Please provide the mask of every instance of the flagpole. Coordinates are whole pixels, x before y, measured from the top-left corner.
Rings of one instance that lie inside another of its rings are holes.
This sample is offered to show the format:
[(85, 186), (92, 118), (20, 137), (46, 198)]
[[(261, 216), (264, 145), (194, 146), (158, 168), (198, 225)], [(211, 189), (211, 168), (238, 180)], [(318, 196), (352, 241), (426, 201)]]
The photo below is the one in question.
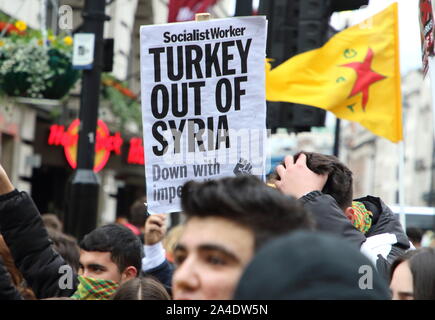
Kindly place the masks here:
[(404, 144), (403, 139), (402, 141), (400, 141), (398, 145), (399, 153), (399, 201), (400, 213), (399, 211), (400, 221), (402, 226), (405, 231), (406, 229), (406, 217), (404, 209), (405, 201), (404, 197), (405, 193), (404, 176), (405, 159)]
[(341, 122), (340, 118), (336, 117), (335, 134), (334, 140), (333, 155), (338, 158), (339, 158), (340, 142), (340, 132)]

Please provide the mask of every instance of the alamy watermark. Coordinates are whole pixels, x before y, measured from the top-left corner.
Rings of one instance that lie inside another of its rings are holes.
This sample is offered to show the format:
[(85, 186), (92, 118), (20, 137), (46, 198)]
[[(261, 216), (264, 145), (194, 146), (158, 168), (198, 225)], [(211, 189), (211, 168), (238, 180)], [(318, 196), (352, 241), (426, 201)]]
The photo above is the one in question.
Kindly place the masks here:
[(358, 273), (363, 275), (359, 278), (358, 286), (359, 285), (360, 290), (372, 290), (373, 288), (373, 267), (369, 265), (363, 265), (359, 267)]
[(64, 30), (72, 31), (73, 27), (73, 10), (71, 6), (67, 5), (63, 5), (59, 7), (58, 14), (58, 25), (59, 29)]
[(63, 275), (59, 278), (58, 283), (58, 285), (61, 290), (69, 289), (69, 290), (73, 289), (74, 272), (73, 271), (72, 267), (68, 265), (63, 265), (59, 267), (58, 273)]
[(234, 165), (235, 174), (240, 174), (247, 173), (257, 175), (261, 175), (265, 166), (270, 169), (270, 163), (264, 163), (264, 155), (268, 153), (267, 146), (267, 138), (271, 134), (270, 130), (260, 129), (221, 129), (217, 130), (199, 129), (192, 126), (188, 126), (185, 130), (181, 131), (176, 129), (167, 130), (161, 133), (155, 144), (151, 147), (153, 151), (159, 151), (164, 164), (168, 166), (185, 165), (209, 164)]

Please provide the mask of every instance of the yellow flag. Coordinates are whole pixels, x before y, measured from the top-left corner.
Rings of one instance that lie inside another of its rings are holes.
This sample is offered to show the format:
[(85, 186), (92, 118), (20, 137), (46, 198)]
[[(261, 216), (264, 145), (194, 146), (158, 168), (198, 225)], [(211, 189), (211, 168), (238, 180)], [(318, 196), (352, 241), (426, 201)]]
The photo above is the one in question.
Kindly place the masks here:
[(325, 109), (334, 113), (337, 117), (358, 122), (373, 133), (395, 142), (402, 140), (402, 112), (398, 33), (398, 5), (394, 3), (386, 9), (361, 23), (336, 34), (321, 48), (303, 53), (293, 57), (271, 70), (267, 67), (266, 74), (266, 99), (270, 101), (279, 101), (303, 104)]

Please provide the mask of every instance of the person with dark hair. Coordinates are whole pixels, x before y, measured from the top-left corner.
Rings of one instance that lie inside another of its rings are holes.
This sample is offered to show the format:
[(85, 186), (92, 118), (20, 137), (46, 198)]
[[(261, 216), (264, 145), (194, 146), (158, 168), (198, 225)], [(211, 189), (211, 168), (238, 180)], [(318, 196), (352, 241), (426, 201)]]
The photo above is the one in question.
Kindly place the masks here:
[(190, 181), (183, 186), (181, 200), (183, 212), (186, 216), (186, 221), (183, 232), (174, 250), (174, 259), (176, 266), (173, 276), (172, 289), (174, 299), (231, 299), (235, 288), (244, 268), (252, 258), (255, 252), (271, 239), (297, 229), (310, 229), (314, 226), (309, 215), (296, 200), (285, 196), (276, 190), (267, 186), (255, 176), (245, 176), (207, 181), (202, 183)]
[(52, 242), (55, 250), (62, 256), (67, 264), (72, 267), (73, 270), (76, 274), (79, 270), (80, 264), (79, 260), (80, 258), (80, 249), (77, 242), (75, 238), (71, 236), (55, 230), (49, 227), (46, 227), (49, 238)]
[(61, 232), (63, 232), (63, 224), (60, 220), (57, 215), (50, 213), (45, 213), (41, 215), (45, 228), (51, 228), (56, 231)]
[(409, 227), (406, 229), (406, 233), (409, 239), (416, 249), (421, 247), (421, 242), (424, 234), (424, 230), (420, 228), (414, 227)]
[(234, 295), (235, 300), (349, 300), (357, 299), (370, 300), (389, 299), (388, 285), (380, 277), (367, 257), (360, 253), (358, 249), (334, 235), (318, 232), (297, 231), (273, 240), (260, 249), (243, 273)]
[(141, 241), (143, 241), (144, 231), (145, 222), (149, 215), (147, 211), (146, 201), (146, 197), (144, 196), (136, 200), (130, 207), (129, 211), (128, 216), (124, 215), (117, 217), (115, 223), (123, 225), (130, 229), (134, 234), (138, 236)]
[(147, 209), (146, 201), (147, 201), (145, 196), (142, 197), (138, 199), (131, 205), (129, 213), (129, 219), (130, 223), (136, 227), (140, 232), (140, 236), (142, 240), (145, 232), (145, 223), (147, 219), (149, 216)]
[(409, 251), (395, 260), (391, 266), (390, 281), (390, 287), (393, 300), (435, 300), (435, 248), (420, 248), (416, 250)]
[(127, 281), (123, 283), (112, 297), (111, 300), (171, 300), (170, 296), (163, 285), (157, 280), (151, 277), (147, 276), (140, 278), (135, 278)]
[(361, 249), (361, 251), (369, 257), (381, 275), (388, 281), (389, 268), (393, 260), (412, 247), (398, 219), (387, 205), (379, 198), (371, 196), (363, 197), (352, 201), (353, 195), (352, 183), (353, 185), (352, 172), (335, 157), (317, 153), (301, 152), (292, 157), (287, 155), (284, 165), (279, 165), (276, 169), (277, 175), (275, 185), (282, 193), (298, 198), (303, 204), (305, 208), (313, 213), (318, 230), (332, 233), (342, 236)]
[(83, 276), (115, 281), (119, 283), (135, 277), (139, 275), (141, 268), (141, 263), (143, 249), (139, 239), (126, 227), (116, 224), (108, 224), (94, 230), (85, 236), (80, 243), (80, 268)]
[(143, 250), (140, 240), (130, 230), (123, 226), (114, 224), (97, 228), (84, 237), (80, 245), (80, 264), (79, 277), (54, 248), (53, 244), (49, 237), (38, 210), (29, 195), (25, 192), (20, 192), (14, 188), (2, 166), (0, 164), (0, 232), (9, 248), (16, 264), (38, 299), (59, 296), (72, 296), (77, 299), (108, 299), (120, 284), (139, 275), (141, 268), (141, 260), (143, 256)]

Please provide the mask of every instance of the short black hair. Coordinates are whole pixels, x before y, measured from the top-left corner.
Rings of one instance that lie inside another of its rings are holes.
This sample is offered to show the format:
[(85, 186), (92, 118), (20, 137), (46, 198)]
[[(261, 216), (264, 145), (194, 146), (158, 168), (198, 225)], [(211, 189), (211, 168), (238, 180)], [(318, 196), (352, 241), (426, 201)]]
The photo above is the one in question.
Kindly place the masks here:
[(352, 171), (335, 156), (322, 154), (318, 153), (301, 151), (294, 156), (294, 160), (295, 162), (302, 153), (306, 155), (307, 159), (307, 166), (309, 169), (317, 174), (328, 174), (328, 178), (322, 192), (331, 195), (336, 201), (340, 208), (344, 210), (348, 207), (352, 206), (353, 192), (353, 182)]
[[(348, 207), (352, 206), (353, 192), (353, 182), (352, 171), (335, 156), (322, 154), (318, 153), (301, 151), (294, 155), (293, 160), (295, 163), (301, 154), (305, 154), (307, 158), (306, 163), (308, 168), (317, 174), (323, 175), (324, 174), (328, 174), (328, 178), (322, 192), (328, 194), (334, 198), (341, 209), (344, 210)], [(269, 180), (280, 180), (279, 176), (275, 170), (274, 173), (270, 175)], [(284, 160), (280, 163), (285, 167)]]
[(183, 186), (181, 199), (182, 207), (187, 219), (194, 217), (205, 218), (211, 216), (225, 218), (249, 229), (254, 232), (255, 249), (259, 248), (270, 239), (296, 229), (312, 229), (314, 225), (313, 220), (310, 215), (295, 198), (283, 195), (278, 191), (268, 186), (254, 176), (245, 175), (237, 177), (225, 178), (218, 180), (212, 180), (200, 183), (192, 181), (188, 182)]
[(120, 272), (123, 272), (128, 266), (133, 266), (137, 269), (137, 273), (139, 276), (141, 269), (141, 264), (143, 256), (143, 248), (139, 238), (129, 229), (127, 227), (117, 224), (107, 224), (96, 229), (86, 235), (80, 243), (80, 249), (87, 251), (110, 252), (112, 261), (117, 265)]

